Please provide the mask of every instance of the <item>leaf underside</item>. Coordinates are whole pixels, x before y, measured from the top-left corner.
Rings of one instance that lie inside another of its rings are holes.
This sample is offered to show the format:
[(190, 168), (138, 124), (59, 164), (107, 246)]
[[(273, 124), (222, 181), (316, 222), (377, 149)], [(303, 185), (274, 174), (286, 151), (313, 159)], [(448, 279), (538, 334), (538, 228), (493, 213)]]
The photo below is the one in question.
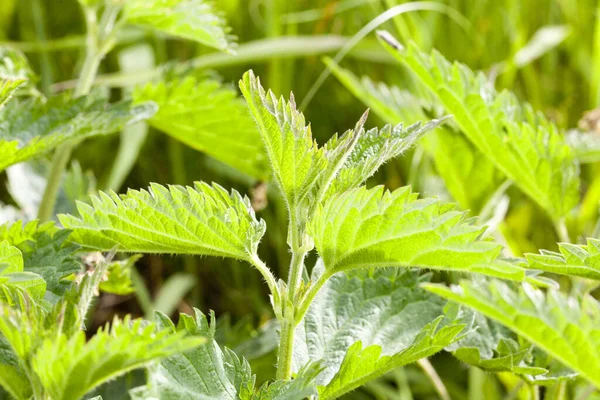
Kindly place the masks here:
[(514, 289), (504, 282), (496, 281), (477, 283), (462, 281), (460, 285), (450, 288), (437, 284), (423, 284), (424, 288), (449, 300), (465, 305), (502, 324), (523, 337), (566, 366), (579, 373), (598, 388), (600, 388), (600, 335), (600, 302), (587, 295), (580, 301), (570, 298), (556, 290), (551, 289), (545, 294), (526, 283), (518, 289)]
[(335, 274), (320, 291), (297, 329), (294, 346), (294, 369), (297, 370), (311, 362), (318, 362), (324, 368), (317, 378), (320, 398), (335, 398), (394, 368), (431, 355), (453, 342), (464, 326), (460, 325), (442, 326), (443, 302), (420, 289), (417, 284), (422, 280), (415, 272), (392, 269), (383, 269), (370, 272), (362, 271)]

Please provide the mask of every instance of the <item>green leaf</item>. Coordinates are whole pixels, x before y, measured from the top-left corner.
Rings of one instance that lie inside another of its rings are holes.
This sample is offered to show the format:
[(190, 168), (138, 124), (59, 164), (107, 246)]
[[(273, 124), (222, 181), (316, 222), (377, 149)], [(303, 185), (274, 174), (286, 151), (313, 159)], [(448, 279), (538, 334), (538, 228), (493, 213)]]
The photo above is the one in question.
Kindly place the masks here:
[(386, 162), (400, 155), (409, 148), (426, 133), (444, 123), (447, 118), (432, 120), (426, 123), (418, 122), (406, 127), (401, 123), (394, 126), (387, 125), (380, 129), (370, 129), (359, 137), (353, 150), (339, 172), (333, 180), (328, 194), (340, 193), (349, 189), (360, 186)]
[(579, 245), (568, 243), (559, 243), (559, 252), (545, 250), (541, 250), (540, 254), (526, 254), (527, 262), (522, 264), (526, 267), (560, 275), (577, 276), (596, 280), (600, 280), (600, 240), (591, 238), (587, 238), (587, 245)]
[(458, 341), (445, 348), (461, 361), (470, 365), (492, 372), (502, 372), (507, 371), (518, 375), (527, 382), (539, 385), (552, 385), (562, 380), (573, 378), (577, 374), (559, 364), (540, 350), (518, 336), (513, 332), (499, 323), (484, 316), (470, 309), (461, 307), (450, 302), (447, 306), (447, 316), (449, 310), (459, 309), (456, 321), (465, 322), (467, 326), (465, 335)]
[[(442, 125), (420, 142), (431, 156), (436, 166), (437, 171), (444, 181), (447, 188), (450, 193), (463, 209), (469, 209), (473, 214), (477, 215), (492, 194), (501, 183), (503, 176), (484, 155), (480, 152), (460, 133), (453, 130), (447, 125)], [(374, 82), (367, 77), (358, 78), (348, 70), (340, 67), (331, 60), (327, 58), (326, 63), (343, 85), (387, 123), (395, 124), (401, 121), (412, 123), (426, 118), (425, 112), (432, 102), (425, 94), (419, 94), (426, 98), (422, 99), (407, 91), (401, 90), (395, 86), (388, 86), (380, 82)]]
[(26, 80), (18, 79), (7, 79), (0, 77), (0, 111), (4, 106), (11, 98), (14, 93), (18, 88)]
[(335, 135), (320, 149), (313, 139), (310, 126), (306, 125), (303, 114), (297, 110), (293, 95), (287, 103), (283, 98), (277, 99), (271, 91), (266, 92), (252, 71), (248, 71), (240, 82), (240, 87), (254, 118), (258, 125), (276, 181), (292, 213), (297, 212), (301, 205), (311, 210), (324, 198), (334, 193), (343, 191), (361, 184), (377, 170), (383, 163), (394, 157), (398, 156), (426, 132), (439, 125), (443, 120), (435, 120), (422, 125), (418, 123), (406, 128), (401, 124), (393, 127), (386, 126), (380, 130), (374, 129), (365, 132), (363, 128), (366, 118), (366, 112), (358, 122), (353, 130), (348, 130), (342, 136)]
[(32, 392), (30, 383), (19, 364), (19, 360), (10, 346), (4, 338), (0, 334), (0, 387), (4, 388), (10, 395), (19, 400), (25, 400), (30, 399), (33, 393)]
[(81, 330), (68, 339), (65, 335), (45, 340), (33, 358), (32, 365), (42, 384), (53, 399), (58, 400), (79, 399), (95, 387), (126, 372), (143, 366), (155, 360), (190, 350), (201, 344), (204, 340), (198, 337), (183, 337), (179, 334), (174, 334), (167, 329), (157, 331), (154, 325), (141, 320), (131, 321), (127, 316), (123, 321), (115, 319), (111, 326), (100, 330), (86, 343), (85, 333)]
[[(22, 52), (12, 48), (6, 47), (0, 47), (0, 87), (4, 87), (0, 91), (6, 93), (7, 86), (16, 85), (20, 87), (19, 94), (35, 95), (38, 96), (39, 94), (35, 88), (35, 82), (37, 78), (30, 66), (26, 57)], [(0, 99), (0, 108), (2, 108), (3, 101)]]
[[(254, 394), (248, 397), (247, 400), (303, 400), (311, 397), (317, 394), (317, 389), (315, 383), (316, 378), (321, 371), (319, 363), (310, 363), (300, 370), (292, 380), (277, 380), (273, 382), (268, 382), (262, 385), (260, 389)], [(246, 400), (246, 398), (241, 399)]]
[(237, 400), (241, 389), (247, 390), (253, 386), (254, 378), (251, 373), (249, 364), (227, 348), (222, 350), (214, 339), (215, 332), (214, 315), (210, 315), (213, 323), (209, 323), (205, 315), (195, 308), (195, 317), (181, 313), (177, 327), (163, 314), (157, 313), (159, 324), (168, 331), (182, 333), (189, 335), (206, 337), (209, 341), (194, 350), (181, 354), (173, 355), (165, 359), (157, 366), (149, 369), (148, 384), (130, 392), (132, 399), (139, 399), (158, 398), (162, 400), (183, 400), (187, 399), (214, 400)]
[(229, 34), (230, 30), (221, 14), (215, 7), (213, 1), (209, 0), (129, 0), (125, 2), (124, 17), (127, 22), (164, 32), (170, 35), (199, 42), (205, 45), (221, 50), (227, 50), (231, 48), (234, 37)]
[(23, 256), (24, 271), (38, 275), (46, 282), (46, 291), (45, 298), (54, 304), (71, 287), (72, 282), (63, 279), (70, 275), (81, 271), (81, 263), (74, 254), (81, 248), (77, 245), (66, 241), (71, 231), (57, 228), (52, 222), (39, 225), (37, 221), (32, 221), (24, 225), (20, 221), (13, 224), (0, 227), (0, 240), (4, 240), (19, 249)]
[(12, 298), (11, 293), (15, 290), (23, 290), (29, 294), (33, 300), (39, 300), (44, 296), (46, 289), (46, 284), (42, 277), (36, 274), (29, 272), (23, 272), (23, 257), (19, 249), (11, 245), (6, 241), (0, 241), (0, 299), (10, 303)]
[(255, 254), (258, 244), (266, 229), (265, 221), (256, 219), (248, 198), (242, 196), (236, 191), (229, 193), (217, 184), (209, 185), (197, 182), (194, 187), (171, 186), (167, 187), (152, 183), (149, 190), (129, 190), (127, 194), (120, 196), (113, 192), (107, 194), (100, 192), (99, 197), (92, 197), (92, 206), (79, 202), (78, 207), (81, 219), (68, 215), (58, 215), (64, 227), (74, 230), (70, 239), (89, 249), (100, 250), (109, 250), (115, 247), (122, 252), (192, 254), (230, 257), (247, 260)]
[(259, 133), (242, 99), (231, 89), (212, 79), (199, 80), (189, 76), (186, 80), (152, 84), (136, 89), (133, 95), (136, 102), (152, 101), (159, 105), (159, 110), (149, 121), (151, 125), (193, 148), (203, 152), (257, 179), (269, 178), (266, 157)]
[(377, 267), (416, 267), (479, 273), (511, 279), (522, 280), (525, 276), (525, 270), (508, 262), (496, 260), (501, 250), (500, 245), (480, 238), (486, 228), (473, 225), (473, 220), (465, 218), (465, 212), (454, 211), (452, 205), (442, 204), (437, 198), (419, 199), (407, 186), (390, 192), (380, 186), (369, 189), (363, 188), (354, 189), (332, 197), (319, 207), (309, 224), (308, 229), (323, 260), (327, 274), (331, 275), (337, 272), (356, 268)]
[(535, 289), (526, 283), (518, 289), (514, 289), (504, 282), (494, 281), (477, 284), (463, 280), (460, 285), (450, 288), (437, 284), (423, 284), (424, 288), (447, 299), (472, 308), (497, 321), (531, 342), (568, 367), (578, 372), (598, 388), (600, 388), (600, 335), (600, 302), (587, 295), (580, 300), (566, 296), (558, 291), (551, 289), (546, 293)]
[(308, 363), (318, 361), (324, 369), (317, 378), (321, 398), (335, 398), (394, 368), (433, 354), (452, 342), (462, 329), (462, 325), (441, 326), (440, 322), (443, 315), (443, 301), (421, 290), (417, 284), (427, 277), (420, 277), (413, 271), (390, 269), (383, 269), (335, 274), (319, 292), (296, 331), (293, 364), (296, 371)]
[(424, 327), (406, 349), (393, 355), (382, 355), (382, 348), (376, 344), (363, 348), (360, 341), (351, 346), (348, 350), (336, 376), (325, 386), (319, 387), (319, 399), (335, 399), (361, 386), (365, 383), (401, 366), (409, 364), (430, 356), (441, 350), (455, 339), (458, 333), (462, 330), (462, 326), (454, 327), (445, 327), (438, 329), (438, 324), (442, 317)]
[(466, 136), (492, 163), (544, 209), (555, 220), (564, 216), (578, 203), (579, 173), (578, 165), (571, 150), (555, 125), (527, 104), (522, 105), (512, 93), (496, 91), (482, 73), (476, 74), (463, 64), (457, 63), (452, 64), (439, 53), (425, 54), (412, 44), (405, 48), (390, 40), (390, 35), (381, 34), (380, 38), (387, 50), (408, 68), (415, 76), (419, 85), (437, 98), (436, 102), (454, 116), (455, 121)]
[(304, 115), (297, 110), (293, 94), (287, 103), (283, 98), (277, 99), (271, 91), (267, 92), (263, 89), (258, 78), (254, 76), (253, 71), (245, 73), (239, 85), (258, 127), (273, 171), (274, 178), (287, 202), (288, 208), (293, 212), (310, 195), (316, 193), (320, 176), (327, 166), (327, 158), (323, 148), (319, 149), (316, 142), (312, 138), (312, 132), (310, 126), (306, 126)]
[(107, 106), (105, 97), (94, 91), (94, 94), (76, 99), (71, 99), (65, 95), (52, 97), (45, 104), (39, 99), (30, 99), (22, 101), (12, 101), (0, 110), (0, 154), (4, 155), (0, 161), (0, 171), (11, 165), (43, 154), (68, 141), (77, 141), (91, 136), (112, 133), (119, 130), (124, 126), (147, 118), (155, 112), (156, 106), (150, 103), (132, 107), (129, 102), (123, 102), (113, 105)]
[(123, 296), (135, 292), (131, 278), (131, 269), (134, 268), (134, 264), (141, 258), (141, 255), (134, 255), (123, 260), (109, 262), (106, 279), (100, 283), (99, 288), (102, 292), (115, 294)]

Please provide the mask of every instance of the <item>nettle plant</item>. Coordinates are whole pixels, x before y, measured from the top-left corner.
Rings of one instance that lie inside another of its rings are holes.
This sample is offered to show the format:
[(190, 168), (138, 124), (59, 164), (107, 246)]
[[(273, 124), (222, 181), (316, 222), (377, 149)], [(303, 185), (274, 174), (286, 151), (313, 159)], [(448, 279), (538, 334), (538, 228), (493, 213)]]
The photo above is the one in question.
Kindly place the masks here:
[[(99, 398), (93, 390), (108, 381), (142, 367), (147, 379), (128, 393), (133, 399), (334, 399), (392, 370), (417, 361), (433, 375), (427, 358), (444, 349), (465, 363), (487, 371), (511, 373), (527, 384), (536, 399), (539, 385), (554, 386), (559, 399), (564, 383), (578, 375), (600, 389), (600, 304), (588, 293), (600, 278), (600, 241), (590, 238), (585, 245), (570, 244), (565, 220), (578, 202), (579, 162), (555, 125), (507, 92), (497, 93), (484, 78), (463, 65), (450, 63), (437, 53), (425, 54), (413, 45), (406, 49), (382, 32), (383, 45), (415, 74), (417, 87), (411, 94), (359, 79), (330, 62), (337, 77), (391, 125), (365, 130), (366, 112), (354, 128), (318, 147), (292, 96), (288, 102), (263, 89), (258, 78), (249, 70), (239, 84), (247, 105), (213, 81), (199, 81), (194, 77), (135, 88), (132, 100), (110, 105), (105, 94), (89, 90), (102, 57), (111, 49), (122, 26), (133, 23), (223, 49), (228, 47), (227, 29), (207, 2), (195, 0), (83, 2), (90, 44), (75, 93), (22, 99), (23, 90), (35, 91), (17, 71), (26, 62), (17, 54), (5, 55), (0, 85), (0, 170), (57, 149), (38, 214), (40, 220), (0, 226), (0, 386), (15, 399), (60, 399)], [(174, 254), (225, 257), (244, 261), (258, 269), (269, 289), (278, 335), (276, 377), (259, 386), (247, 360), (216, 342), (216, 320), (194, 309), (194, 315), (180, 314), (177, 324), (160, 312), (150, 321), (117, 318), (86, 341), (85, 318), (98, 291), (130, 293), (126, 271), (136, 259), (113, 260), (116, 253)], [(257, 253), (267, 225), (255, 215), (248, 198), (215, 184), (197, 182), (193, 187), (152, 185), (148, 190), (102, 191), (88, 203), (78, 202), (78, 215), (59, 214), (60, 227), (48, 221), (54, 214), (62, 175), (73, 147), (88, 136), (112, 133), (141, 120), (234, 167), (271, 179), (287, 208), (287, 245), (292, 256), (286, 280), (276, 278)], [(391, 191), (379, 186), (368, 188), (364, 182), (388, 160), (399, 156), (434, 128), (438, 128), (424, 139), (427, 151), (434, 155), (442, 180), (461, 207), (486, 214), (511, 181), (549, 215), (561, 240), (558, 252), (544, 250), (521, 259), (505, 257), (505, 251), (470, 214), (435, 198), (421, 198), (407, 186)], [(543, 272), (587, 279), (582, 290), (566, 295)], [(208, 110), (219, 109), (233, 121), (228, 127), (210, 113), (199, 118), (194, 108), (182, 113), (182, 100), (209, 103)], [(452, 287), (431, 282), (434, 270), (461, 281)], [(449, 146), (464, 162), (454, 166), (446, 150)], [(438, 118), (405, 126), (397, 121), (425, 120), (439, 112)], [(311, 251), (318, 255), (315, 265), (306, 265)], [(202, 124), (216, 134), (196, 134)]]

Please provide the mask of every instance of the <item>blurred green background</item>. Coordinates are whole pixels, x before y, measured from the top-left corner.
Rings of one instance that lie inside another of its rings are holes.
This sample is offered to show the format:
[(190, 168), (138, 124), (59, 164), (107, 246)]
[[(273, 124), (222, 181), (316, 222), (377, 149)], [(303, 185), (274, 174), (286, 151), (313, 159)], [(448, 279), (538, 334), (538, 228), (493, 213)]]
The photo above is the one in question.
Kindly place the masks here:
[[(593, 0), (443, 0), (446, 12), (418, 11), (398, 15), (379, 27), (393, 33), (401, 42), (414, 41), (424, 50), (436, 48), (450, 60), (459, 60), (474, 69), (484, 70), (500, 88), (508, 88), (566, 129), (578, 126), (585, 112), (600, 105), (600, 56), (599, 1)], [(366, 24), (403, 0), (220, 0), (215, 4), (222, 11), (238, 40), (237, 55), (228, 55), (188, 41), (173, 39), (129, 27), (119, 36), (117, 45), (101, 64), (97, 84), (110, 87), (114, 100), (126, 96), (131, 87), (162, 75), (168, 79), (186, 75), (217, 77), (234, 88), (244, 71), (252, 68), (269, 89), (286, 96), (292, 91), (300, 104), (326, 67), (321, 56), (333, 56)], [(92, 332), (115, 314), (143, 315), (153, 298), (153, 305), (168, 311), (188, 311), (193, 307), (215, 310), (220, 322), (221, 341), (252, 358), (253, 369), (268, 378), (275, 360), (268, 348), (271, 310), (259, 273), (236, 261), (211, 258), (145, 256), (136, 263), (138, 296), (103, 295), (94, 310)], [(37, 88), (46, 95), (70, 88), (80, 68), (85, 47), (84, 22), (77, 0), (0, 0), (0, 47), (18, 49), (27, 56), (37, 78)], [(261, 256), (281, 277), (285, 277), (289, 256), (285, 242), (286, 212), (269, 188), (239, 172), (159, 132), (151, 129), (138, 156), (120, 189), (146, 187), (150, 182), (188, 184), (200, 180), (235, 188), (268, 205), (259, 212), (269, 228), (260, 248)], [(323, 144), (333, 133), (352, 128), (366, 107), (332, 76), (328, 76), (304, 111), (318, 142)], [(501, 228), (514, 255), (557, 246), (552, 227), (535, 205), (516, 193)], [(430, 159), (414, 152), (384, 166), (371, 181), (392, 188), (411, 183), (421, 193), (449, 198)], [(409, 77), (369, 33), (339, 63), (359, 75), (411, 89)], [(78, 183), (85, 182), (83, 191), (109, 186), (110, 170), (121, 137), (116, 135), (84, 142), (74, 154), (82, 170)], [(351, 398), (401, 398), (402, 381), (410, 380), (413, 398), (435, 398), (435, 392), (419, 369), (411, 367), (380, 380), (352, 394)], [(454, 399), (471, 398), (467, 381), (471, 372), (443, 354), (433, 361)], [(594, 204), (600, 194), (591, 191), (600, 168), (592, 162), (582, 170), (584, 200)], [(484, 376), (470, 378), (481, 379), (500, 394), (501, 381), (510, 388), (510, 378)], [(6, 204), (15, 204), (4, 184), (0, 186), (0, 200)], [(382, 126), (383, 122), (371, 114), (367, 127)], [(592, 207), (586, 222), (596, 220), (598, 207)], [(267, 336), (259, 334), (267, 323)]]

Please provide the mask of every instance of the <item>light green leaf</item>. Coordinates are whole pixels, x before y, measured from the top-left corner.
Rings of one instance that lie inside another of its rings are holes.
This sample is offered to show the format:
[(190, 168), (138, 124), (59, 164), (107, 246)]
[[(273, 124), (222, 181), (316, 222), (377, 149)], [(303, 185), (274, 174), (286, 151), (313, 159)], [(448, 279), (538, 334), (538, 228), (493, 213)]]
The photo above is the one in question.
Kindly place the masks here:
[(100, 192), (99, 197), (92, 197), (92, 206), (79, 202), (78, 207), (81, 218), (68, 215), (59, 215), (59, 219), (65, 227), (74, 230), (70, 239), (89, 249), (100, 250), (109, 250), (116, 246), (118, 251), (142, 253), (169, 253), (206, 255), (230, 257), (247, 260), (255, 254), (258, 244), (266, 229), (265, 221), (256, 219), (248, 198), (242, 196), (236, 191), (229, 193), (217, 184), (209, 185), (197, 182), (194, 187), (171, 186), (166, 187), (153, 183), (148, 190), (129, 190), (127, 194), (120, 196), (113, 192), (107, 194)]
[(216, 9), (212, 0), (129, 0), (125, 2), (124, 17), (127, 22), (148, 28), (161, 31), (170, 35), (195, 41), (220, 50), (228, 50), (232, 45), (233, 37), (229, 34), (230, 30), (220, 12)]
[(573, 153), (554, 124), (527, 104), (522, 105), (512, 93), (496, 91), (482, 73), (476, 74), (463, 64), (457, 63), (452, 64), (439, 53), (425, 54), (412, 44), (405, 48), (396, 43), (389, 42), (389, 35), (379, 35), (385, 47), (416, 76), (418, 84), (437, 98), (437, 102), (453, 115), (456, 122), (466, 136), (492, 163), (544, 209), (555, 220), (564, 216), (578, 203), (579, 169)]
[(33, 300), (41, 300), (46, 291), (46, 282), (39, 275), (29, 272), (23, 272), (23, 258), (21, 252), (18, 248), (12, 246), (6, 241), (0, 241), (0, 300), (11, 303), (12, 299), (11, 293), (15, 290), (23, 290), (29, 294)]
[(541, 250), (540, 254), (526, 254), (527, 263), (522, 264), (526, 267), (560, 275), (577, 276), (596, 280), (600, 280), (600, 240), (591, 238), (587, 238), (587, 245), (579, 245), (568, 243), (559, 243), (559, 252), (545, 250)]
[(2, 335), (0, 335), (0, 387), (4, 388), (9, 394), (18, 400), (26, 400), (31, 398), (32, 394), (31, 385), (24, 372), (20, 366), (19, 361), (14, 352)]
[(262, 385), (258, 391), (250, 396), (242, 397), (242, 400), (304, 400), (317, 394), (317, 389), (315, 383), (316, 378), (321, 371), (319, 363), (312, 363), (307, 365), (299, 371), (293, 379), (289, 380), (277, 380), (273, 382), (268, 382)]
[(600, 335), (600, 302), (587, 295), (580, 300), (572, 298), (552, 289), (545, 293), (532, 287), (526, 283), (516, 291), (504, 282), (494, 281), (478, 284), (462, 281), (460, 285), (450, 288), (437, 284), (423, 284), (424, 288), (445, 298), (472, 308), (497, 321), (531, 342), (568, 367), (578, 372), (598, 388), (600, 388)]
[(239, 85), (258, 127), (273, 171), (274, 178), (287, 202), (288, 208), (294, 212), (296, 207), (302, 203), (308, 196), (316, 193), (320, 176), (327, 166), (327, 158), (323, 148), (319, 149), (316, 142), (312, 138), (311, 127), (306, 125), (304, 115), (296, 109), (296, 105), (292, 94), (289, 102), (285, 102), (283, 98), (277, 99), (271, 91), (266, 92), (262, 87), (258, 78), (254, 76), (253, 71), (245, 73)]
[(212, 79), (199, 80), (189, 76), (186, 80), (152, 84), (136, 89), (133, 95), (136, 102), (152, 101), (159, 105), (159, 110), (149, 121), (151, 125), (193, 148), (203, 152), (257, 179), (264, 179), (269, 177), (265, 151), (258, 131), (242, 99), (231, 89)]
[(394, 126), (387, 125), (380, 129), (371, 129), (365, 132), (359, 137), (353, 150), (343, 166), (333, 180), (328, 192), (329, 195), (342, 192), (361, 185), (386, 162), (400, 155), (409, 148), (426, 133), (445, 122), (447, 118), (443, 118), (430, 121), (426, 123), (417, 122), (407, 127), (400, 123)]
[[(442, 125), (431, 134), (427, 136), (420, 142), (431, 156), (436, 166), (437, 171), (444, 181), (447, 188), (450, 193), (463, 209), (468, 209), (476, 215), (502, 182), (503, 176), (484, 155), (480, 152), (461, 134), (452, 129), (447, 125)], [(367, 77), (358, 78), (348, 70), (340, 67), (331, 60), (325, 62), (343, 85), (387, 123), (395, 124), (401, 121), (408, 123), (413, 123), (419, 120), (426, 119), (425, 110), (431, 106), (432, 100), (428, 98), (426, 93), (421, 93), (422, 99), (407, 91), (401, 90), (395, 86), (388, 86), (380, 82), (374, 82)], [(436, 114), (441, 114), (442, 110), (434, 110)]]
[(479, 273), (519, 280), (524, 277), (524, 269), (501, 261), (494, 261), (501, 251), (500, 246), (490, 241), (479, 239), (486, 228), (473, 225), (473, 220), (465, 219), (465, 212), (454, 211), (452, 205), (443, 204), (435, 198), (419, 199), (407, 186), (390, 192), (380, 186), (369, 189), (363, 188), (354, 189), (332, 197), (319, 207), (309, 224), (308, 229), (324, 262), (326, 273), (330, 275), (340, 271), (368, 267), (417, 267)]
[(109, 262), (106, 279), (100, 282), (99, 289), (103, 292), (116, 294), (121, 296), (133, 293), (135, 290), (131, 278), (131, 269), (134, 268), (134, 264), (141, 258), (141, 255), (134, 255), (123, 260)]
[(431, 355), (451, 343), (462, 329), (462, 325), (440, 326), (440, 319), (443, 314), (443, 302), (419, 288), (418, 283), (426, 278), (412, 271), (392, 269), (382, 269), (335, 274), (319, 292), (296, 331), (293, 364), (296, 371), (310, 362), (319, 362), (324, 369), (317, 378), (321, 398), (335, 398), (394, 368)]
[(46, 290), (45, 299), (55, 303), (73, 284), (63, 278), (82, 270), (81, 262), (74, 254), (79, 250), (79, 246), (71, 242), (67, 242), (70, 231), (57, 228), (52, 222), (39, 225), (37, 221), (32, 221), (24, 225), (20, 221), (13, 224), (0, 227), (0, 240), (4, 240), (19, 249), (23, 256), (24, 271), (40, 276), (46, 282)]
[(242, 389), (251, 391), (254, 381), (249, 365), (246, 360), (241, 359), (230, 350), (226, 348), (222, 350), (214, 339), (215, 331), (214, 315), (211, 315), (212, 323), (196, 308), (194, 317), (181, 313), (177, 327), (163, 314), (157, 313), (159, 324), (168, 331), (172, 332), (185, 333), (193, 337), (200, 336), (208, 338), (207, 342), (194, 350), (181, 354), (173, 355), (165, 359), (157, 366), (149, 369), (148, 384), (130, 392), (132, 399), (141, 399), (155, 398), (163, 400), (237, 400)]
[(123, 102), (113, 105), (107, 106), (105, 97), (94, 91), (94, 94), (76, 99), (70, 99), (65, 95), (52, 97), (45, 104), (39, 99), (30, 99), (22, 101), (12, 101), (0, 110), (0, 152), (3, 156), (0, 160), (0, 170), (14, 164), (43, 154), (68, 141), (77, 141), (91, 136), (112, 133), (119, 130), (124, 126), (150, 117), (156, 110), (156, 106), (150, 103), (132, 107), (129, 102)]
[(100, 384), (136, 368), (142, 367), (155, 360), (193, 349), (205, 340), (199, 337), (183, 337), (166, 329), (157, 331), (154, 325), (140, 320), (131, 321), (127, 316), (123, 321), (115, 319), (111, 326), (100, 330), (86, 343), (85, 333), (81, 330), (69, 339), (63, 334), (56, 338), (44, 340), (32, 361), (32, 365), (42, 384), (54, 400), (67, 400), (78, 399)]
[[(20, 87), (19, 94), (23, 93), (29, 95), (40, 95), (35, 88), (35, 82), (37, 78), (30, 66), (26, 57), (22, 52), (12, 48), (6, 47), (0, 47), (0, 92), (4, 92), (11, 86), (16, 85)], [(0, 99), (0, 109), (4, 102)]]
[(0, 109), (2, 109), (6, 103), (10, 100), (13, 94), (18, 88), (25, 80), (19, 79), (7, 79), (0, 77)]
[(379, 131), (375, 128), (365, 132), (363, 128), (366, 118), (366, 114), (360, 119), (353, 130), (348, 130), (342, 136), (335, 135), (320, 149), (313, 139), (310, 126), (306, 125), (304, 115), (297, 110), (293, 96), (286, 103), (283, 98), (277, 99), (271, 91), (265, 92), (252, 71), (248, 71), (240, 82), (240, 87), (254, 118), (258, 125), (276, 181), (292, 213), (296, 212), (301, 204), (312, 210), (324, 197), (360, 185), (378, 169), (383, 163), (394, 157), (398, 156), (427, 131), (440, 124), (442, 120), (435, 120), (422, 125), (418, 123), (406, 128), (401, 124), (394, 127), (386, 126)]

